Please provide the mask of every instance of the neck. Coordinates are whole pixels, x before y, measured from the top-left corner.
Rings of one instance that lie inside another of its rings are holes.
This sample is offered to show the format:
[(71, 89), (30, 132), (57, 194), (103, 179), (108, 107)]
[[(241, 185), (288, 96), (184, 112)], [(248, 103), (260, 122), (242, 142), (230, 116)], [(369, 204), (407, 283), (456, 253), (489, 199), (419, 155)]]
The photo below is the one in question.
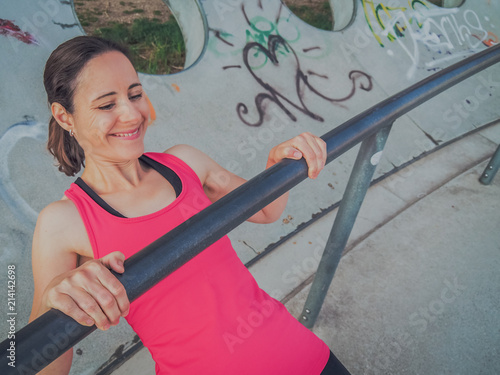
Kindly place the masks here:
[(116, 162), (104, 160), (99, 160), (91, 157), (85, 160), (85, 169), (82, 175), (82, 179), (99, 195), (103, 195), (126, 190), (131, 190), (138, 186), (145, 175), (146, 169), (142, 167), (138, 159), (133, 159), (128, 161)]

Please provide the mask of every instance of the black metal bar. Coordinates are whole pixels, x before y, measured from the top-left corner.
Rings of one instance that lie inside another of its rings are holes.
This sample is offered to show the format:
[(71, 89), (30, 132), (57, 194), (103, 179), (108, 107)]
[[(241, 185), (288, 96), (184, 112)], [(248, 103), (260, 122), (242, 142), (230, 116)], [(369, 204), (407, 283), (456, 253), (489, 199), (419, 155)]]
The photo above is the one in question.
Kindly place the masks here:
[[(162, 279), (278, 197), (307, 177), (307, 167), (304, 161), (285, 160), (268, 169), (182, 224), (128, 259), (125, 264), (126, 272), (117, 276), (125, 287), (130, 300), (134, 300)], [(396, 119), (427, 100), (468, 77), (500, 61), (500, 45), (487, 49), (435, 74), (369, 109), (323, 136), (328, 146), (328, 163)], [(16, 333), (16, 368), (9, 367), (7, 355), (0, 356), (0, 367), (3, 374), (32, 374), (39, 371), (93, 331), (96, 327), (83, 327), (67, 316), (51, 310), (29, 324)], [(6, 340), (0, 344), (0, 353), (8, 352), (11, 340)]]
[(499, 145), (496, 150), (482, 174), (479, 180), (482, 184), (487, 185), (491, 184), (497, 172), (500, 167), (500, 145)]
[(360, 148), (331, 231), (316, 273), (315, 277), (299, 319), (303, 325), (309, 328), (313, 327), (318, 316), (347, 242), (377, 166), (382, 152), (391, 129), (391, 124), (370, 136), (363, 141)]

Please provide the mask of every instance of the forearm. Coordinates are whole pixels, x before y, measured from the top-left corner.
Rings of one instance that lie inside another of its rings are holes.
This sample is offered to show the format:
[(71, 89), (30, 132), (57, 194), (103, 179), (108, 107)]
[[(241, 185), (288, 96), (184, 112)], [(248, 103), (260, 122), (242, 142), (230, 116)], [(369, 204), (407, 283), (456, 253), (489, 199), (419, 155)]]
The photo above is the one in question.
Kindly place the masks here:
[(272, 202), (254, 215), (247, 220), (255, 223), (260, 223), (265, 224), (274, 222), (279, 219), (283, 212), (286, 206), (288, 199), (289, 193), (287, 192)]

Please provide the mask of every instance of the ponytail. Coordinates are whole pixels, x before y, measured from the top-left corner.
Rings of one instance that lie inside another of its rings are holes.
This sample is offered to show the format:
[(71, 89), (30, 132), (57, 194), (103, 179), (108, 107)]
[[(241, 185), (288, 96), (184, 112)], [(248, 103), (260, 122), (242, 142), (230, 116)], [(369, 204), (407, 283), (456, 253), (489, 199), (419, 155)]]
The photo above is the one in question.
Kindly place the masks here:
[(85, 167), (84, 161), (85, 157), (84, 152), (74, 137), (72, 136), (58, 124), (54, 117), (51, 117), (49, 124), (49, 133), (47, 147), (48, 151), (54, 156), (58, 164), (58, 170), (64, 173), (68, 176), (73, 176), (79, 172), (82, 166)]

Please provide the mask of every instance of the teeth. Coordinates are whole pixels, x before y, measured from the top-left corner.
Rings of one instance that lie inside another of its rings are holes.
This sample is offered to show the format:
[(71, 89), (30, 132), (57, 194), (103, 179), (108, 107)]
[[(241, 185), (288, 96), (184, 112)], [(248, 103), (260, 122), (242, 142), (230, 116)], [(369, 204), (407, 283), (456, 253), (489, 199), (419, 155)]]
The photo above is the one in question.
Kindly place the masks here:
[(134, 135), (138, 133), (139, 129), (139, 127), (137, 130), (132, 133), (120, 133), (114, 134), (114, 136), (121, 137), (129, 137)]

